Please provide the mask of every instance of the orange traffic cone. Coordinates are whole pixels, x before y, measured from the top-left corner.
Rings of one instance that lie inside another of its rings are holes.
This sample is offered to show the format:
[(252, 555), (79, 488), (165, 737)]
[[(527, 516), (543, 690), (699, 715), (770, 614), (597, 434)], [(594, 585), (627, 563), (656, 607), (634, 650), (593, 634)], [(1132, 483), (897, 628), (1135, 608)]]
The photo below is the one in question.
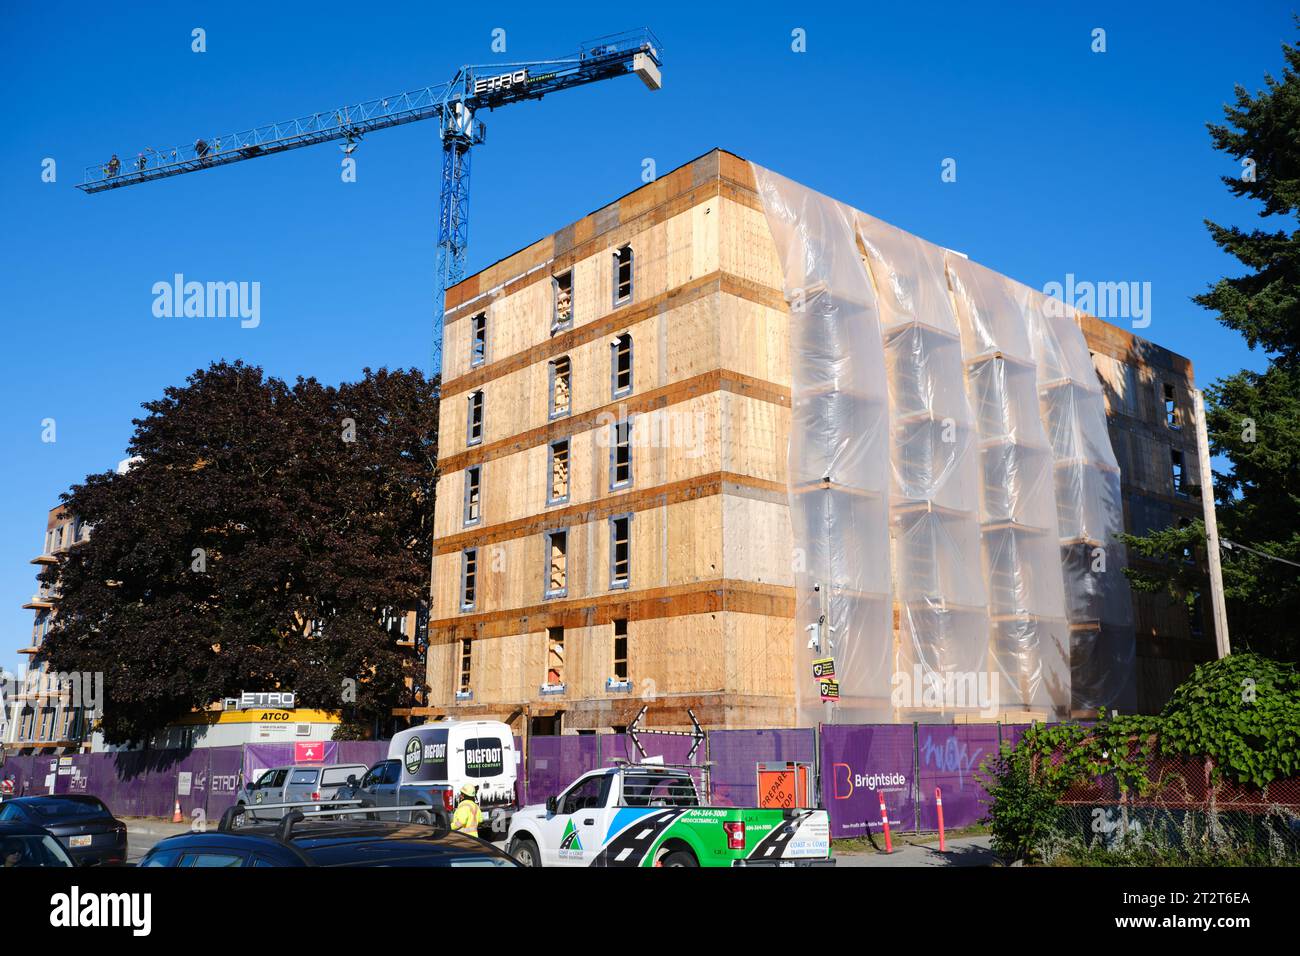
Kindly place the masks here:
[(183, 823), (183, 818), (180, 804), (178, 798), (177, 798), (174, 805), (174, 811), (172, 821), (174, 823)]

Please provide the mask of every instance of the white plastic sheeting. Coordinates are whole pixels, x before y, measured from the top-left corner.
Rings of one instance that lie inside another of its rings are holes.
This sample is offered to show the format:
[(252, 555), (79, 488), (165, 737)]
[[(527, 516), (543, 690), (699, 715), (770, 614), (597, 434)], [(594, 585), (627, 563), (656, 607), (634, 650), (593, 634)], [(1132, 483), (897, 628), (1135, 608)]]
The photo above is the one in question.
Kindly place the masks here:
[[(990, 672), (987, 594), (981, 564), (978, 440), (964, 382), (961, 337), (947, 285), (942, 250), (864, 214), (853, 213), (866, 271), (877, 293), (890, 402), (892, 484), (890, 510), (894, 562), (894, 593), (899, 609), (897, 708), (910, 715), (943, 717), (958, 712), (987, 710), (995, 717), (1000, 707), (988, 682)], [(969, 682), (969, 677), (983, 675), (984, 687)]]
[(796, 580), (796, 704), (800, 724), (817, 723), (824, 715), (812, 674), (813, 660), (833, 653), (809, 647), (807, 627), (825, 614), (842, 690), (835, 718), (847, 722), (876, 722), (890, 719), (890, 688), (895, 666), (892, 632), (892, 600), (888, 498), (891, 479), (889, 417), (884, 360), (875, 294), (856, 250), (853, 209), (756, 168), (771, 231), (783, 263), (786, 296), (791, 302), (792, 417), (788, 469)]
[[(791, 314), (792, 422), (788, 464), (796, 575), (798, 633), (795, 678), (799, 723), (813, 723), (828, 717), (811, 673), (813, 658), (833, 656), (841, 693), (831, 718), (843, 722), (1034, 713), (1050, 719), (1103, 704), (1130, 707), (1134, 629), (1122, 547), (1113, 536), (1123, 528), (1118, 471), (1107, 433), (1103, 399), (1082, 334), (1067, 307), (1055, 300), (755, 165), (756, 182), (782, 265)], [(806, 627), (825, 615), (831, 648), (808, 648)]]
[(947, 253), (948, 275), (961, 325), (967, 388), (976, 412), (980, 442), (984, 564), (989, 587), (990, 633), (1002, 700), (1049, 714), (1065, 715), (1071, 702), (1070, 641), (1061, 561), (1052, 451), (1040, 414), (1028, 289), (961, 257)]
[(1027, 296), (1038, 379), (1041, 414), (1053, 450), (1056, 501), (1072, 648), (1072, 698), (1075, 709), (1109, 707), (1130, 713), (1136, 708), (1135, 649), (1131, 591), (1124, 573), (1126, 550), (1116, 536), (1124, 529), (1120, 471), (1109, 439), (1103, 392), (1073, 310), (1058, 300), (1021, 286)]

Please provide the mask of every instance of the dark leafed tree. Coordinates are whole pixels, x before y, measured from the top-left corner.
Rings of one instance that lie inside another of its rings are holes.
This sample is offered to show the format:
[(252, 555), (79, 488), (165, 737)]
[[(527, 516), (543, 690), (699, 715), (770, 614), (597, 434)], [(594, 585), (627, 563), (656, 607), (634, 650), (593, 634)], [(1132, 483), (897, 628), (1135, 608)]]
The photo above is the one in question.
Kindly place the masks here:
[[(1215, 475), (1214, 487), (1220, 536), (1261, 553), (1232, 549), (1224, 553), (1223, 569), (1230, 631), (1234, 647), (1293, 661), (1300, 653), (1300, 567), (1285, 562), (1300, 562), (1300, 228), (1300, 45), (1282, 45), (1286, 64), (1280, 77), (1265, 76), (1265, 88), (1253, 94), (1238, 86), (1233, 104), (1225, 107), (1226, 123), (1209, 125), (1214, 147), (1233, 158), (1235, 171), (1222, 180), (1235, 196), (1255, 201), (1263, 225), (1249, 230), (1207, 222), (1213, 240), (1241, 263), (1241, 275), (1222, 278), (1194, 300), (1269, 357), (1264, 372), (1245, 370), (1216, 382), (1206, 390), (1206, 424), (1213, 453), (1227, 457), (1229, 469)], [(1204, 547), (1204, 528), (1198, 524), (1127, 541), (1147, 556), (1166, 558), (1169, 574), (1133, 574), (1136, 586), (1187, 596), (1188, 584), (1182, 554)]]
[(343, 712), (346, 723), (366, 725), (411, 702), (411, 680), (422, 689), (410, 649), (399, 648), (390, 618), (427, 597), (436, 463), (437, 385), (416, 371), (365, 370), (362, 380), (331, 387), (304, 378), (291, 385), (238, 362), (214, 364), (145, 406), (128, 451), (139, 459), (126, 474), (95, 474), (63, 496), (68, 509), (93, 526), (89, 539), (68, 551), (45, 576), (60, 587), (57, 616), (44, 648), (54, 669), (105, 673), (104, 733), (111, 742), (146, 741), (170, 721), (242, 690), (294, 690), (301, 705)]

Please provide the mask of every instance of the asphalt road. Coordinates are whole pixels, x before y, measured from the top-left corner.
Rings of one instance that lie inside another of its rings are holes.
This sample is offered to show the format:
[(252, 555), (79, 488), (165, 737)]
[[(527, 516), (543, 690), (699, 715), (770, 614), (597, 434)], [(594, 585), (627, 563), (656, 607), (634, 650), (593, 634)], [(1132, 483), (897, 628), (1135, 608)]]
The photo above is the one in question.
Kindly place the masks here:
[(152, 818), (122, 818), (128, 829), (128, 850), (127, 859), (129, 863), (134, 863), (158, 842), (167, 837), (186, 832), (190, 829), (189, 824), (183, 823), (176, 824)]
[[(838, 867), (978, 867), (994, 865), (995, 857), (989, 846), (990, 836), (976, 836), (948, 840), (946, 853), (939, 853), (938, 843), (924, 844), (898, 843), (891, 854), (868, 850), (834, 851)], [(134, 863), (155, 844), (164, 838), (190, 830), (187, 823), (176, 824), (156, 819), (124, 818), (128, 831), (128, 861)], [(494, 843), (504, 850), (504, 839)]]

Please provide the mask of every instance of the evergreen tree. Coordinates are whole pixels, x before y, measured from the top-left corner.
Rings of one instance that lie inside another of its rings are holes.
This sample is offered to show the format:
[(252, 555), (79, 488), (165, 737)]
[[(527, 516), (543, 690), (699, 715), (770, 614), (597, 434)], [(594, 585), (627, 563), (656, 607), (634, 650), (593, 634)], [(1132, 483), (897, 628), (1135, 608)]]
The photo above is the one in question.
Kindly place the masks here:
[[(1217, 314), (1218, 321), (1243, 335), (1250, 347), (1268, 354), (1268, 367), (1262, 372), (1243, 370), (1206, 388), (1206, 424), (1212, 453), (1228, 458), (1229, 470), (1215, 474), (1214, 488), (1220, 537), (1266, 554), (1300, 564), (1300, 228), (1300, 44), (1283, 44), (1286, 64), (1279, 79), (1266, 74), (1264, 89), (1252, 94), (1238, 85), (1234, 104), (1225, 107), (1225, 124), (1208, 124), (1214, 148), (1234, 158), (1237, 172), (1222, 181), (1235, 196), (1256, 201), (1265, 226), (1249, 230), (1206, 221), (1213, 240), (1243, 265), (1243, 275), (1222, 278), (1194, 301)], [(1223, 571), (1231, 639), (1234, 649), (1249, 650), (1284, 659), (1295, 659), (1300, 652), (1300, 567), (1233, 548), (1224, 552)], [(1131, 573), (1136, 588), (1163, 589), (1187, 598), (1191, 587), (1182, 558), (1186, 548), (1204, 548), (1204, 529), (1199, 522), (1185, 529), (1171, 529), (1141, 538), (1125, 537), (1128, 544), (1143, 554), (1168, 559), (1167, 574)]]

